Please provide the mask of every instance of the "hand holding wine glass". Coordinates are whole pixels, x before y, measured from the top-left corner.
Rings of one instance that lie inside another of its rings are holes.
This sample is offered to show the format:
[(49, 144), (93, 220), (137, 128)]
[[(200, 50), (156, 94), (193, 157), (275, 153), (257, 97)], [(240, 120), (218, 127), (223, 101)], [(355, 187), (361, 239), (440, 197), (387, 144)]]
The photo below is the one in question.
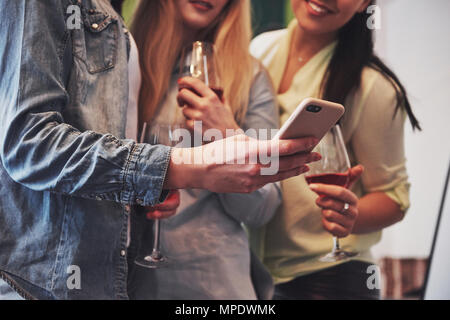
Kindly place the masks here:
[(203, 131), (210, 129), (219, 129), (224, 135), (227, 129), (232, 129), (237, 130), (239, 127), (234, 117), (230, 106), (224, 101), (220, 100), (216, 94), (200, 80), (190, 77), (185, 77), (179, 80), (179, 86), (189, 86), (190, 89), (182, 89), (179, 93), (177, 97), (179, 105), (183, 105), (183, 114), (186, 119), (186, 126), (192, 130), (194, 121), (201, 121)]
[(211, 43), (197, 41), (182, 52), (182, 61), (180, 69), (180, 77), (178, 82), (179, 88), (179, 93), (177, 97), (178, 106), (183, 107), (183, 113), (186, 119), (186, 126), (192, 130), (194, 121), (202, 121), (203, 130), (213, 129), (217, 129), (225, 133), (225, 129), (240, 129), (234, 118), (233, 113), (224, 96), (219, 75), (214, 47)]
[[(219, 69), (217, 64), (214, 44), (208, 42), (196, 41), (189, 46), (182, 50), (181, 59), (181, 64), (179, 74), (179, 78), (188, 77), (199, 79), (217, 95), (221, 101), (223, 98), (223, 89), (221, 85), (219, 74)], [(180, 86), (180, 90), (184, 88), (189, 88), (189, 86)]]
[[(335, 184), (328, 184), (323, 181), (318, 184), (310, 184), (310, 188), (320, 196), (316, 199), (316, 203), (322, 210), (322, 223), (325, 229), (336, 237), (343, 238), (351, 234), (355, 223), (358, 217), (358, 197), (350, 190)], [(348, 186), (349, 188), (353, 183), (359, 179), (363, 172), (363, 168), (360, 164), (348, 170), (349, 181)], [(345, 215), (341, 213), (344, 209), (345, 203), (349, 203), (349, 207), (346, 211)]]
[[(135, 264), (147, 268), (159, 268), (167, 265), (167, 258), (162, 253), (160, 249), (160, 235), (161, 225), (159, 219), (167, 217), (173, 214), (179, 205), (180, 196), (178, 191), (171, 189), (165, 202), (155, 206), (153, 212), (151, 210), (146, 212), (147, 218), (156, 219), (154, 225), (154, 235), (153, 248), (150, 254), (140, 255), (136, 257)], [(140, 141), (141, 143), (160, 144), (175, 147), (178, 143), (176, 136), (176, 130), (180, 129), (180, 125), (162, 124), (154, 122), (149, 125), (145, 122), (143, 125)]]
[(347, 188), (361, 176), (363, 170), (362, 166), (358, 166), (352, 169), (345, 145), (339, 125), (335, 125), (325, 136), (319, 144), (316, 149), (322, 156), (322, 160), (310, 165), (310, 170), (307, 174), (306, 179), (312, 190), (319, 194), (316, 204), (322, 209), (322, 222), (326, 230), (333, 234), (333, 250), (319, 260), (325, 262), (332, 262), (347, 259), (357, 255), (357, 253), (343, 250), (340, 246), (339, 241), (339, 237), (345, 237), (351, 232), (358, 215), (358, 208), (357, 210), (358, 199), (356, 195)]

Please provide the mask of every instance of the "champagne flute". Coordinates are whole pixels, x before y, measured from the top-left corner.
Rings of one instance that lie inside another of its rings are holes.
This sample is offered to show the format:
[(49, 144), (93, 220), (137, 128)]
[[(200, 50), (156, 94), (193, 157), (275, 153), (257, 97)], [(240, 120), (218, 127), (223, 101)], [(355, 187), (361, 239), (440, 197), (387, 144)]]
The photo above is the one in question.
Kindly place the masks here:
[[(350, 162), (341, 131), (339, 125), (335, 125), (324, 137), (318, 145), (315, 151), (319, 152), (322, 156), (321, 160), (311, 164), (309, 164), (310, 170), (305, 177), (308, 184), (316, 183), (329, 184), (341, 186), (346, 188), (349, 187), (349, 170), (351, 166)], [(333, 262), (348, 259), (357, 255), (357, 252), (346, 251), (340, 248), (339, 237), (333, 237), (333, 250), (319, 259), (323, 262)]]
[[(216, 59), (216, 53), (214, 45), (209, 42), (196, 41), (189, 46), (182, 50), (180, 72), (180, 78), (182, 77), (189, 76), (201, 80), (216, 93), (220, 100), (223, 100), (223, 94), (224, 92), (220, 82), (219, 72)], [(179, 90), (183, 89), (181, 86)]]
[[(176, 138), (176, 130), (181, 127), (178, 125), (152, 123), (149, 127), (145, 121), (142, 130), (140, 140), (141, 143), (160, 144), (170, 146), (176, 146), (178, 142)], [(161, 225), (159, 219), (155, 219), (154, 226), (154, 238), (152, 251), (150, 255), (138, 255), (135, 260), (135, 264), (144, 267), (153, 269), (167, 266), (168, 260), (161, 252), (160, 247), (160, 241)]]

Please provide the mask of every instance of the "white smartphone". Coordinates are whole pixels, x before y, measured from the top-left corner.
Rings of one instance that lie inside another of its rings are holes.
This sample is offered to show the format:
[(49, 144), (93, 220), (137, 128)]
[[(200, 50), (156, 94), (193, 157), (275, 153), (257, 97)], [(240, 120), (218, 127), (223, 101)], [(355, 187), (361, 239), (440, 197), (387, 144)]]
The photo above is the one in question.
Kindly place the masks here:
[(300, 103), (275, 136), (274, 139), (291, 139), (311, 136), (321, 140), (328, 131), (337, 123), (344, 113), (345, 109), (342, 105), (324, 100), (312, 98), (307, 98)]

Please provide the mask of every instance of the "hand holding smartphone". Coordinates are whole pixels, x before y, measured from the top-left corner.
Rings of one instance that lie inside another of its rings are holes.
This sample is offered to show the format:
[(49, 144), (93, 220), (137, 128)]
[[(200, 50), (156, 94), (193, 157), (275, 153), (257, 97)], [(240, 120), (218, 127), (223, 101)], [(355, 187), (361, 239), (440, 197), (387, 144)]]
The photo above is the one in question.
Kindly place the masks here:
[(295, 110), (281, 128), (274, 139), (291, 139), (305, 137), (315, 137), (320, 141), (329, 130), (337, 123), (344, 113), (345, 109), (341, 104), (339, 104), (315, 98), (307, 98), (300, 103)]

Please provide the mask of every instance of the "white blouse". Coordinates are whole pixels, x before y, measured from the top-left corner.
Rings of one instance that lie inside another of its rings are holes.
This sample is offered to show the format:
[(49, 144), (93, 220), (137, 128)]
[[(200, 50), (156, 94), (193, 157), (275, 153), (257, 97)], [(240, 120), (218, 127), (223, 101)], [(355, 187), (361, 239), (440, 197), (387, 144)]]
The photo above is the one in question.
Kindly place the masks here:
[[(126, 133), (125, 134), (127, 139), (132, 139), (137, 141), (138, 137), (138, 108), (139, 94), (142, 80), (139, 60), (139, 56), (138, 49), (136, 43), (130, 32), (130, 55), (128, 65), (129, 87), (129, 91), (127, 113)], [(130, 244), (130, 214), (128, 217), (127, 242), (127, 248)]]
[(132, 139), (137, 141), (138, 133), (137, 134), (138, 126), (138, 105), (139, 95), (141, 84), (141, 71), (139, 62), (139, 58), (138, 49), (136, 43), (134, 39), (130, 33), (130, 42), (131, 46), (130, 51), (130, 56), (128, 65), (129, 87), (129, 96), (127, 112), (126, 139)]

